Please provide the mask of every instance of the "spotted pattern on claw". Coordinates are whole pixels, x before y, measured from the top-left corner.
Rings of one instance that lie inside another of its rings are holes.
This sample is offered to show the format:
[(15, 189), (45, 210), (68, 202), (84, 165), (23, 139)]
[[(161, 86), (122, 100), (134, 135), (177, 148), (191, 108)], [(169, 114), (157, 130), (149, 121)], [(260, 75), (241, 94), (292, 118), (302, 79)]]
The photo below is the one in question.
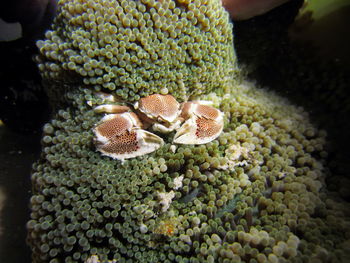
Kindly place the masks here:
[(135, 108), (138, 109), (148, 117), (154, 120), (167, 122), (171, 123), (178, 117), (180, 105), (173, 96), (169, 95), (154, 94), (146, 97), (141, 98), (139, 102), (135, 104)]
[(215, 108), (214, 108), (210, 106), (205, 105), (197, 104), (195, 112), (195, 114), (204, 118), (211, 119), (209, 120), (214, 120), (218, 118), (220, 114), (220, 111)]
[(110, 142), (106, 144), (101, 146), (100, 149), (106, 153), (115, 154), (115, 155), (136, 152), (139, 148), (138, 142), (137, 140), (137, 136), (136, 132), (132, 131), (133, 132), (126, 131), (118, 136), (117, 136), (110, 140)]
[(213, 120), (204, 118), (197, 118), (196, 121), (197, 126), (196, 133), (195, 133), (197, 137), (201, 139), (205, 138), (212, 137), (221, 132), (222, 128), (220, 124)]
[(150, 153), (156, 150), (163, 145), (163, 140), (156, 135), (140, 128), (141, 127), (141, 123), (136, 114), (131, 112), (127, 112), (120, 114), (114, 114), (106, 115), (101, 121), (103, 122), (93, 129), (95, 136), (95, 143), (96, 149), (106, 156), (123, 161), (126, 159), (135, 157)]
[(173, 143), (184, 144), (204, 144), (209, 142), (215, 139), (219, 136), (223, 129), (223, 113), (217, 109), (211, 106), (199, 104), (202, 102), (194, 102), (187, 102), (182, 105), (182, 111), (180, 117), (185, 120), (184, 124), (178, 129), (174, 137)]
[(131, 129), (133, 125), (131, 122), (122, 115), (116, 114), (113, 118), (104, 122), (103, 122), (95, 128), (96, 133), (100, 133), (98, 134), (109, 139), (113, 138), (113, 137), (122, 135), (126, 131)]

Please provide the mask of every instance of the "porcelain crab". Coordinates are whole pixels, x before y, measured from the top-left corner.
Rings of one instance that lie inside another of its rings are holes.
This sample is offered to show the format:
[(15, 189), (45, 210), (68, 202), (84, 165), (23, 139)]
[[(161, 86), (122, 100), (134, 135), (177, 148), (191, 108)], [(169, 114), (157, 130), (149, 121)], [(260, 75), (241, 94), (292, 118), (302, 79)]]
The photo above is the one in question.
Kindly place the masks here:
[(213, 140), (219, 136), (223, 129), (224, 122), (223, 121), (223, 113), (217, 109), (211, 106), (207, 105), (203, 105), (203, 102), (199, 101), (190, 102), (186, 102), (182, 105), (181, 110), (180, 118), (185, 120), (184, 124), (178, 129), (174, 137), (173, 142), (179, 144), (204, 144), (209, 142)]
[(133, 105), (133, 109), (126, 105), (106, 104), (98, 106), (94, 108), (95, 112), (102, 113), (110, 113), (101, 119), (100, 123), (94, 127), (93, 131), (95, 135), (95, 143), (96, 147), (102, 154), (121, 161), (153, 152), (164, 144), (163, 139), (157, 135), (146, 130), (149, 128), (160, 133), (168, 133), (175, 130), (176, 131), (173, 142), (177, 144), (204, 144), (213, 140), (219, 136), (223, 129), (223, 113), (217, 109), (209, 105), (204, 101), (190, 101), (180, 104), (173, 96), (169, 95), (153, 94), (141, 99)]
[(142, 124), (136, 114), (131, 112), (123, 112), (125, 113), (109, 114), (102, 118), (101, 123), (94, 128), (95, 138), (95, 143), (97, 150), (101, 152), (102, 154), (122, 161), (125, 159), (131, 158), (147, 154), (154, 151), (163, 145), (163, 140), (158, 136), (141, 128)]

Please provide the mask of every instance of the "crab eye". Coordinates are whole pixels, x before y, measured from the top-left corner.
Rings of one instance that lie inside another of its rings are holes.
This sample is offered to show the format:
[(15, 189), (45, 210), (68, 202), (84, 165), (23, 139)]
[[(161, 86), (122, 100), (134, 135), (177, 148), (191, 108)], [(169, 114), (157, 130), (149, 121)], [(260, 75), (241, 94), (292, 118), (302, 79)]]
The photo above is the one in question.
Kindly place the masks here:
[(181, 117), (187, 119), (183, 125), (178, 129), (174, 137), (174, 143), (183, 144), (204, 144), (209, 142), (215, 139), (219, 136), (223, 129), (223, 116), (222, 112), (215, 108), (207, 105), (202, 105), (196, 102), (188, 102), (183, 105), (182, 110)]
[(102, 120), (102, 123), (95, 127), (94, 131), (95, 135), (95, 141), (96, 149), (104, 155), (123, 161), (125, 159), (131, 158), (147, 154), (156, 150), (163, 145), (163, 140), (156, 135), (140, 128), (140, 121), (134, 113), (125, 113), (121, 114), (113, 114), (105, 116)]
[(140, 99), (140, 101), (135, 104), (134, 107), (144, 114), (149, 118), (156, 121), (160, 121), (170, 123), (172, 123), (178, 118), (180, 105), (173, 96), (169, 95), (154, 94)]

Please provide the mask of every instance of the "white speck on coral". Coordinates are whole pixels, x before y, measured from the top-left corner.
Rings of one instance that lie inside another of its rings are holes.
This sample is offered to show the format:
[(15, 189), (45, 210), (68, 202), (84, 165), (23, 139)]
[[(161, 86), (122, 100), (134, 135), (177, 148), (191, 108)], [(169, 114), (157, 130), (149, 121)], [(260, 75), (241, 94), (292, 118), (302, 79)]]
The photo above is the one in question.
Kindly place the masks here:
[(248, 149), (243, 147), (239, 145), (231, 145), (225, 152), (225, 153), (230, 155), (230, 159), (234, 161), (234, 160), (238, 160), (241, 156), (245, 157), (244, 156), (248, 155)]
[(225, 152), (226, 164), (219, 167), (219, 169), (226, 170), (226, 169), (233, 170), (237, 166), (245, 166), (252, 161), (249, 155), (250, 149), (239, 145), (231, 145)]
[(182, 180), (183, 182), (184, 176), (182, 175), (177, 177), (176, 177), (173, 182), (174, 184), (173, 190), (174, 189), (176, 190), (182, 187), (183, 185)]
[(277, 176), (279, 179), (283, 179), (286, 175), (286, 173), (284, 172), (279, 172), (277, 175)]
[(92, 255), (92, 256), (88, 258), (85, 262), (86, 263), (99, 263), (100, 261), (98, 256), (96, 255)]
[(162, 207), (162, 211), (163, 213), (167, 211), (170, 206), (171, 203), (173, 198), (175, 197), (175, 195), (174, 191), (170, 191), (169, 193), (165, 192), (158, 192), (158, 197), (160, 200), (160, 202), (159, 202)]
[(191, 211), (187, 214), (190, 216), (198, 215), (197, 214), (197, 212), (195, 211)]
[(170, 149), (174, 154), (176, 151), (176, 147), (177, 149), (176, 145), (172, 145), (171, 144)]
[(140, 232), (144, 234), (147, 232), (148, 232), (148, 228), (145, 224), (141, 224), (140, 227)]
[(245, 160), (237, 162), (233, 165), (238, 166), (242, 166), (240, 167), (248, 165), (248, 162)]
[(94, 263), (99, 262), (98, 257), (95, 255), (92, 256), (86, 260), (86, 263)]

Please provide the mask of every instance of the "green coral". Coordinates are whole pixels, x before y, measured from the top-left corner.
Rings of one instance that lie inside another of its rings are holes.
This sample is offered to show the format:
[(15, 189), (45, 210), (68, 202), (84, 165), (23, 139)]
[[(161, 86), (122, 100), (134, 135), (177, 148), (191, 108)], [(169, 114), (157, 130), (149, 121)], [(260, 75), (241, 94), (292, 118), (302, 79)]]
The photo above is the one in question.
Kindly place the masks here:
[[(230, 30), (221, 35), (224, 39), (218, 47), (216, 40), (210, 43), (219, 53), (202, 50), (218, 68), (213, 72), (208, 66), (202, 75), (194, 70), (199, 64), (184, 62), (186, 86), (178, 86), (171, 79), (171, 72), (162, 79), (144, 79), (156, 90), (133, 89), (131, 84), (119, 86), (109, 92), (131, 101), (147, 94), (164, 91), (163, 83), (167, 84), (167, 91), (180, 99), (187, 94), (202, 100), (209, 100), (225, 114), (225, 128), (219, 138), (205, 145), (171, 145), (174, 133), (164, 138), (164, 146), (150, 154), (120, 162), (100, 155), (95, 149), (92, 129), (101, 118), (101, 114), (94, 112), (93, 106), (105, 103), (94, 91), (99, 90), (107, 91), (110, 84), (121, 80), (118, 76), (111, 83), (106, 76), (99, 85), (91, 84), (81, 72), (86, 62), (80, 58), (85, 39), (95, 31), (98, 40), (107, 41), (102, 32), (107, 29), (103, 19), (116, 9), (106, 7), (121, 5), (126, 14), (133, 14), (132, 6), (142, 5), (137, 1), (106, 1), (96, 2), (60, 1), (60, 10), (52, 31), (46, 34), (48, 39), (40, 43), (41, 54), (38, 60), (51, 100), (59, 99), (65, 103), (54, 114), (53, 119), (43, 127), (42, 152), (40, 160), (34, 165), (32, 177), (33, 193), (31, 200), (31, 218), (27, 224), (29, 243), (32, 249), (33, 262), (172, 262), (338, 262), (345, 260), (350, 237), (348, 212), (341, 202), (336, 203), (326, 196), (324, 159), (327, 155), (325, 149), (326, 133), (317, 129), (311, 124), (307, 113), (272, 93), (255, 87), (253, 83), (233, 81), (234, 53), (218, 54), (232, 51)], [(206, 4), (217, 15), (226, 19), (224, 24), (209, 24), (214, 32), (230, 28), (226, 15), (217, 1), (197, 2), (161, 2), (161, 10), (159, 2), (147, 1), (146, 14), (154, 11), (168, 13), (172, 6), (189, 15), (189, 9), (196, 6), (202, 13)], [(104, 9), (106, 15), (96, 20), (102, 22), (95, 29), (85, 30), (89, 24), (85, 19)], [(98, 64), (108, 68), (114, 57), (110, 58), (98, 54)], [(133, 23), (129, 17), (124, 17), (120, 30)], [(82, 62), (69, 70), (70, 58)], [(199, 24), (193, 30), (203, 33)], [(198, 89), (199, 78), (205, 88)], [(164, 196), (172, 197), (165, 204)], [(150, 22), (147, 28), (157, 28)], [(97, 8), (92, 14), (92, 5)]]
[(153, 0), (131, 1), (125, 0), (121, 1), (91, 0), (85, 1), (65, 0), (59, 2), (59, 11), (52, 29), (46, 33), (46, 40), (37, 42), (41, 53), (37, 59), (40, 70), (45, 80), (50, 82), (49, 92), (58, 97), (56, 93), (62, 90), (62, 85), (56, 85), (63, 82), (83, 84), (97, 90), (107, 90), (114, 93), (124, 100), (135, 101), (142, 97), (155, 93), (169, 93), (181, 100), (220, 88), (227, 78), (231, 77), (236, 68), (236, 60), (232, 43), (233, 38), (232, 25), (229, 21), (229, 17), (218, 0), (174, 1), (157, 1)]
[[(305, 112), (290, 105), (275, 95), (258, 90), (248, 83), (237, 86), (227, 85), (224, 98), (211, 94), (200, 98), (212, 100), (225, 114), (226, 124), (223, 134), (213, 142), (198, 146), (178, 145), (174, 153), (171, 149), (172, 136), (166, 139), (165, 146), (151, 154), (128, 160), (123, 163), (104, 157), (94, 150), (91, 129), (100, 118), (86, 103), (87, 98), (95, 98), (91, 90), (78, 88), (66, 95), (66, 100), (71, 101), (72, 106), (58, 112), (55, 117), (44, 129), (42, 159), (35, 165), (32, 177), (33, 190), (31, 219), (28, 223), (29, 241), (33, 249), (33, 262), (80, 262), (97, 253), (101, 260), (114, 259), (118, 262), (227, 262), (231, 260), (247, 262), (295, 262), (321, 257), (325, 252), (330, 260), (339, 260), (342, 254), (330, 252), (335, 248), (340, 249), (349, 234), (345, 227), (349, 222), (337, 212), (328, 209), (333, 205), (321, 195), (324, 176), (321, 160), (324, 153), (325, 133), (314, 128), (309, 122)], [(158, 193), (174, 191), (175, 196), (166, 212), (162, 210)], [(174, 179), (184, 175), (182, 188), (174, 189)], [(239, 145), (242, 154), (232, 154), (232, 145)], [(337, 214), (338, 222), (329, 226)], [(342, 229), (343, 234), (337, 231), (336, 227)]]

